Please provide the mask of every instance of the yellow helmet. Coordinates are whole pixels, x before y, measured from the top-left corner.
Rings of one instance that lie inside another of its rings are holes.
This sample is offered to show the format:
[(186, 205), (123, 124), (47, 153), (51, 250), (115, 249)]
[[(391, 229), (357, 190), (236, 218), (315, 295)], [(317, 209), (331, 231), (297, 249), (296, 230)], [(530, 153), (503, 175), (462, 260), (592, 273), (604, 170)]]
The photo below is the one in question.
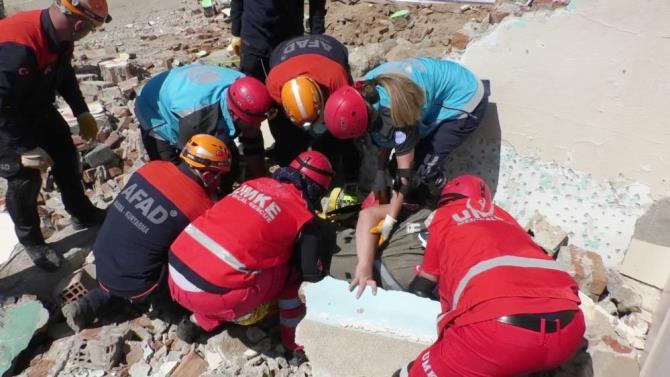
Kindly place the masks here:
[(293, 123), (302, 128), (310, 126), (318, 121), (321, 117), (324, 102), (322, 93), (318, 84), (312, 79), (306, 76), (299, 76), (286, 82), (281, 89), (281, 103), (286, 114)]
[(193, 168), (223, 172), (229, 172), (231, 169), (231, 154), (228, 148), (223, 141), (216, 137), (208, 134), (196, 134), (190, 138), (181, 152), (180, 157), (183, 161)]
[(63, 13), (78, 16), (91, 22), (96, 27), (100, 27), (102, 24), (110, 22), (112, 18), (109, 14), (108, 5), (106, 0), (55, 0), (56, 4)]
[(355, 194), (349, 194), (350, 190), (348, 188), (335, 187), (331, 191), (328, 197), (322, 201), (322, 211), (319, 215), (321, 218), (336, 221), (343, 221), (349, 219), (357, 214), (360, 208), (360, 198)]

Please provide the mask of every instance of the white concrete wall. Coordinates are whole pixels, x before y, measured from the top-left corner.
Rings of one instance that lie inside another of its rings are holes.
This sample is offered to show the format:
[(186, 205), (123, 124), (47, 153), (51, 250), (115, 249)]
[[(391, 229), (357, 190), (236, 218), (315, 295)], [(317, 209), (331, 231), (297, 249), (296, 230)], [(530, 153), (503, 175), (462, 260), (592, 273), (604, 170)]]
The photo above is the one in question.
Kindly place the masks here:
[(653, 197), (670, 194), (670, 106), (667, 101), (670, 90), (670, 2), (666, 0), (631, 1), (627, 0), (573, 0), (568, 8), (550, 13), (527, 14), (521, 18), (508, 18), (484, 38), (471, 44), (461, 59), (480, 76), (492, 82), (492, 101), (497, 104), (503, 141), (510, 143), (523, 156), (535, 155), (548, 162), (554, 161), (561, 165), (591, 174), (598, 180), (610, 180), (621, 176), (650, 187)]

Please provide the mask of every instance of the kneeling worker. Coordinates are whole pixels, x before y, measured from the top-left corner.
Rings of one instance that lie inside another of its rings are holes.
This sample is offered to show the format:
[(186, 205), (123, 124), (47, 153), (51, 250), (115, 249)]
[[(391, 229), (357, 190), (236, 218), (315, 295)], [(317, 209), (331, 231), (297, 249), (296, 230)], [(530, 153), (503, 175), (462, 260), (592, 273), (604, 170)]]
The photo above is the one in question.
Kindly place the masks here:
[(465, 174), (452, 180), (442, 190), (439, 207), (429, 228), (429, 235), (424, 261), (417, 276), (410, 286), (411, 291), (423, 296), (431, 296), (437, 284), (443, 312), (438, 318), (438, 340), (413, 362), (397, 372), (394, 376), (515, 376), (556, 368), (569, 359), (578, 348), (585, 330), (584, 316), (580, 309), (576, 282), (534, 242), (522, 227), (505, 211), (493, 203), (489, 188), (481, 178)]
[(297, 295), (301, 281), (315, 282), (327, 275), (331, 252), (323, 246), (322, 220), (315, 216), (314, 210), (331, 183), (332, 168), (327, 158), (319, 152), (307, 151), (299, 155), (289, 166), (277, 169), (272, 178), (260, 178), (247, 181), (185, 228), (172, 245), (169, 258), (169, 286), (173, 299), (194, 313), (180, 324), (177, 334), (185, 342), (193, 342), (201, 331), (211, 332), (224, 323), (240, 320), (264, 304), (278, 300), (282, 343), (289, 350), (301, 349), (295, 342), (295, 328), (306, 310)]
[(95, 258), (97, 279), (100, 287), (92, 290), (79, 300), (64, 306), (62, 311), (69, 326), (77, 331), (93, 322), (100, 308), (114, 296), (134, 302), (150, 299), (170, 298), (165, 282), (168, 251), (171, 244), (186, 226), (213, 205), (212, 197), (219, 185), (223, 175), (230, 171), (231, 155), (223, 141), (211, 135), (197, 134), (190, 139), (180, 155), (181, 161), (178, 165), (164, 161), (152, 161), (140, 168), (130, 179), (110, 207), (109, 212), (93, 247)]

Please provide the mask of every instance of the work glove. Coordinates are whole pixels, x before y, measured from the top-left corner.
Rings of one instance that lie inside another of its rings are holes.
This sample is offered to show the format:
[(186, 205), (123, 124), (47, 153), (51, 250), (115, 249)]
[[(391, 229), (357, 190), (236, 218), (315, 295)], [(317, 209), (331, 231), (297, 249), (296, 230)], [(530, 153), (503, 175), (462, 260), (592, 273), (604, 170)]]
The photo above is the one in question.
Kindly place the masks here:
[(378, 169), (376, 172), (375, 177), (372, 184), (371, 191), (376, 193), (385, 191), (387, 188), (392, 186), (392, 179), (389, 173), (386, 169)]
[(94, 138), (95, 138), (98, 132), (98, 126), (97, 122), (93, 116), (90, 112), (84, 112), (77, 116), (77, 121), (80, 129), (79, 133), (82, 138), (89, 141)]
[(380, 235), (378, 246), (382, 246), (388, 239), (397, 221), (396, 219), (387, 214), (384, 219), (380, 221), (377, 225), (370, 229), (370, 234), (376, 234)]
[(240, 37), (233, 36), (232, 38), (231, 36), (230, 42), (228, 48), (234, 55), (239, 56), (240, 56), (241, 51), (242, 41)]
[(21, 154), (21, 164), (25, 167), (39, 170), (44, 171), (52, 164), (52, 160), (46, 151), (39, 147), (37, 147)]

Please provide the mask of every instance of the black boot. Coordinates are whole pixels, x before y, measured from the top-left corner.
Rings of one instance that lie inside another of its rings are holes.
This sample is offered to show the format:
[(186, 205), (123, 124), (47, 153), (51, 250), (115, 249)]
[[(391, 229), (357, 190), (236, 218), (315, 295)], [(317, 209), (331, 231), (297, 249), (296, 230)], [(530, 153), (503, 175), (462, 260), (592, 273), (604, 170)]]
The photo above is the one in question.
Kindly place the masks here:
[(40, 244), (36, 245), (23, 245), (26, 252), (32, 260), (35, 265), (48, 272), (52, 272), (58, 270), (62, 264), (63, 257), (47, 244)]
[(96, 318), (102, 307), (110, 303), (113, 297), (107, 292), (99, 288), (93, 288), (85, 295), (76, 301), (70, 303), (63, 306), (61, 311), (69, 327), (78, 332), (94, 323)]
[(95, 209), (85, 216), (79, 217), (72, 217), (72, 225), (75, 230), (81, 230), (87, 228), (98, 226), (102, 225), (105, 219), (107, 211), (99, 208), (95, 208)]
[(206, 332), (197, 325), (197, 324), (192, 321), (190, 315), (185, 315), (181, 321), (178, 325), (176, 334), (180, 339), (186, 343), (191, 344), (195, 342), (197, 338), (204, 334)]

